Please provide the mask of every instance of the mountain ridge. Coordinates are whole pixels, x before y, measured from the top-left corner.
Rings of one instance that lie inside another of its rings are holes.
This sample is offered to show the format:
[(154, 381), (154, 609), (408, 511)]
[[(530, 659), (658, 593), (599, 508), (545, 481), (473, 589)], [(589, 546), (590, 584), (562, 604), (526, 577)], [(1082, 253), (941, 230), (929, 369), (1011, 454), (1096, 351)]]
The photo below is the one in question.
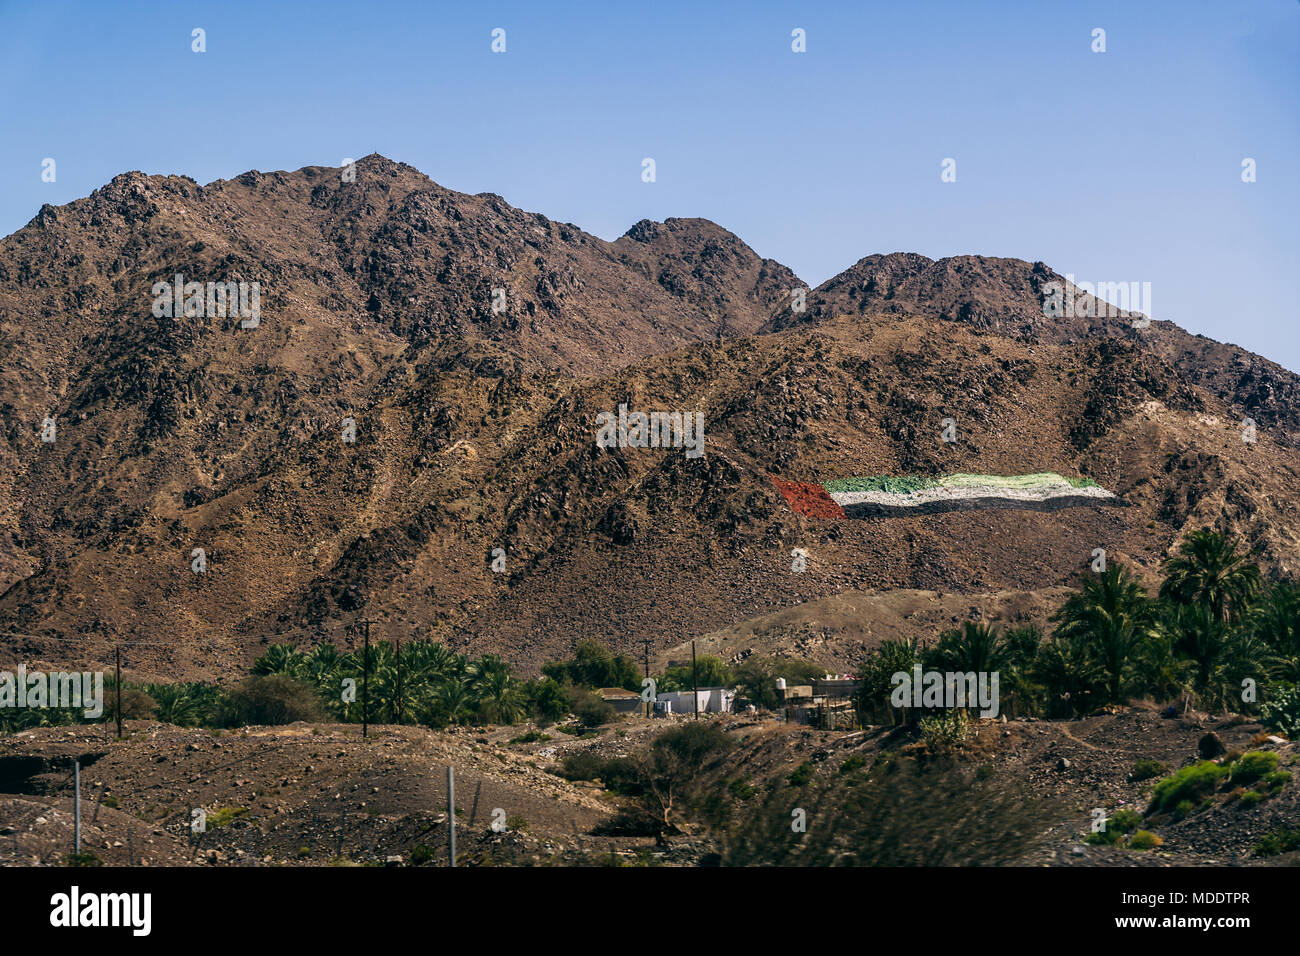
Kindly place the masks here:
[[(1289, 423), (1298, 420), (1295, 377), (1257, 356), (1194, 337), (1165, 322), (1045, 323), (1041, 286), (1057, 275), (1044, 265), (982, 257), (869, 256), (807, 294), (805, 312), (794, 312), (796, 276), (707, 219), (641, 220), (610, 243), (494, 196), (448, 191), (410, 167), (373, 156), (357, 161), (355, 183), (322, 166), (210, 182), (127, 173), (71, 205), (46, 208), (0, 246), (0, 620), (5, 648), (33, 657), (76, 652), (101, 663), (126, 634), (143, 640), (128, 663), (148, 674), (222, 679), (276, 640), (355, 642), (361, 615), (375, 619), (375, 637), (428, 636), (532, 669), (587, 636), (633, 652), (647, 639), (656, 650), (850, 590), (1037, 593), (1073, 582), (1097, 546), (1148, 576), (1187, 531), (1208, 523), (1243, 537), (1275, 575), (1300, 567), (1300, 537), (1287, 526), (1300, 472)], [(769, 477), (805, 481), (857, 474), (935, 474), (957, 471), (1002, 475), (1046, 471), (1093, 477), (1128, 501), (1127, 509), (947, 514), (836, 523), (792, 512)], [(596, 416), (620, 406), (704, 413), (707, 454), (694, 460), (680, 450), (596, 447)], [(180, 274), (191, 280), (260, 282), (261, 324), (247, 330), (232, 316), (152, 314), (153, 286)], [(1242, 441), (1241, 415), (1257, 418), (1258, 441)], [(791, 571), (792, 550), (807, 550), (811, 572)], [(40, 440), (46, 417), (58, 424), (54, 442)], [(494, 287), (506, 290), (506, 309), (493, 311)], [(954, 419), (957, 441), (941, 438), (945, 418)], [(207, 569), (190, 570), (199, 547)]]

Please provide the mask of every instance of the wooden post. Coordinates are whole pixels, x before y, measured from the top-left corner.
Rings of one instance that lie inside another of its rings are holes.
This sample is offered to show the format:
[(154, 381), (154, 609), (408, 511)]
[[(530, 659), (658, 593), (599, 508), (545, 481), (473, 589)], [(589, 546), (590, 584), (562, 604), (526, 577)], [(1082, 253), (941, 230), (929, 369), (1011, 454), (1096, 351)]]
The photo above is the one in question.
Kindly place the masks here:
[(122, 740), (122, 719), (121, 686), (120, 645), (115, 648), (115, 666), (116, 720), (117, 738)]
[(692, 675), (693, 693), (694, 719), (698, 720), (699, 715), (698, 698), (697, 668), (696, 665), (696, 648), (695, 641), (692, 639)]
[[(645, 678), (649, 679), (649, 651), (651, 642), (649, 638), (643, 638), (644, 656), (644, 674)], [(643, 708), (644, 716), (648, 717), (652, 716), (654, 701), (646, 701)]]
[(455, 806), (454, 785), (454, 768), (448, 764), (447, 771), (449, 841), (449, 850), (450, 866), (454, 868), (456, 864)]
[(370, 640), (370, 622), (368, 618), (363, 621), (364, 629), (363, 674), (363, 739), (368, 736), (368, 680)]
[(80, 763), (79, 759), (74, 762), (74, 853), (79, 856), (81, 852), (81, 799), (80, 776)]

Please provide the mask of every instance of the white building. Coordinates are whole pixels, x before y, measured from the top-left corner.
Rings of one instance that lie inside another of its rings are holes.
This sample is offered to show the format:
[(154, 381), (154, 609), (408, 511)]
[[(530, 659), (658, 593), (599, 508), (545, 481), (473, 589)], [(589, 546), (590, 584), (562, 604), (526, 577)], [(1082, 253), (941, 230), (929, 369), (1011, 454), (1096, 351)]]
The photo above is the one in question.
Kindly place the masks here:
[[(731, 712), (736, 691), (720, 687), (712, 688), (700, 688), (694, 693), (698, 700), (698, 712), (703, 713), (726, 713)], [(692, 715), (696, 708), (692, 691), (674, 691), (659, 693), (656, 698), (656, 712), (663, 714)]]

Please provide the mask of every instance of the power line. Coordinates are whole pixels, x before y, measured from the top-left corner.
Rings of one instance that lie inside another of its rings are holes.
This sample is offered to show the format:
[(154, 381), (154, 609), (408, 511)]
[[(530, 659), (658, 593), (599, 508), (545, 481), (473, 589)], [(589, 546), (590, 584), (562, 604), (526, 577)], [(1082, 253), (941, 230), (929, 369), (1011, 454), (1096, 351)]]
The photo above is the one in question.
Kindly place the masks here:
[[(78, 643), (84, 645), (107, 643), (123, 647), (161, 647), (178, 648), (191, 646), (189, 642), (183, 641), (131, 640), (118, 640), (110, 637), (87, 634), (72, 636), (62, 636), (54, 634), (33, 634), (24, 632), (0, 631), (0, 637), (15, 637), (48, 642)], [(348, 620), (338, 620), (323, 624), (296, 628), (265, 635), (270, 640), (304, 634), (313, 634), (319, 637), (334, 637), (339, 635), (327, 632), (346, 631), (365, 621), (354, 619)], [(219, 636), (229, 639), (258, 636), (226, 633)], [(375, 619), (372, 623), (392, 623)]]
[(79, 643), (85, 645), (93, 643), (110, 643), (121, 647), (140, 646), (169, 647), (179, 647), (187, 645), (174, 642), (154, 641), (117, 641), (107, 637), (97, 639), (89, 635), (74, 636), (41, 635), (18, 632), (0, 631), (0, 636), (7, 637), (17, 637), (46, 642), (56, 642)]

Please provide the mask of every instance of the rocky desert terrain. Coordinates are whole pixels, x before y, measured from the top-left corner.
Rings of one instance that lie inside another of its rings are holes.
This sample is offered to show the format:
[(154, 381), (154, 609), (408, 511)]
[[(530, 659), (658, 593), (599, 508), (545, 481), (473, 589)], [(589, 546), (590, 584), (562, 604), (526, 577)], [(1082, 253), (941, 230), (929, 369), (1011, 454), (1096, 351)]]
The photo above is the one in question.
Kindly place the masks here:
[[(925, 640), (968, 623), (1048, 628), (1099, 550), (1155, 593), (1164, 563), (1200, 528), (1240, 541), (1268, 585), (1300, 569), (1300, 378), (1264, 358), (1131, 313), (1064, 319), (1044, 315), (1044, 288), (1065, 281), (1046, 264), (968, 255), (936, 261), (911, 253), (871, 254), (815, 289), (707, 219), (641, 220), (612, 243), (489, 194), (457, 194), (408, 166), (371, 154), (353, 171), (314, 167), (209, 182), (129, 172), (0, 240), (0, 660), (62, 669), (122, 666), (127, 681), (195, 681), (229, 687), (275, 644), (356, 650), (366, 630), (375, 642), (431, 640), (471, 659), (487, 655), (529, 678), (589, 640), (660, 669), (698, 651), (733, 666), (757, 655), (856, 673), (887, 640)], [(953, 851), (1034, 866), (1294, 863), (1296, 852), (1260, 853), (1260, 842), (1300, 819), (1295, 781), (1245, 801), (1226, 769), (1246, 751), (1294, 768), (1298, 747), (1251, 718), (1137, 699), (1064, 720), (979, 721), (956, 770), (938, 768), (914, 729), (812, 730), (765, 710), (708, 718), (725, 738), (728, 756), (698, 769), (715, 826), (680, 820), (648, 835), (617, 769), (654, 757), (660, 732), (681, 721), (628, 717), (577, 733), (530, 724), (432, 727), (314, 721), (218, 730), (128, 719), (120, 741), (109, 724), (31, 727), (0, 736), (0, 864), (59, 864), (70, 840), (72, 761), (82, 761), (87, 846), (103, 863), (132, 865), (439, 865), (447, 856), (446, 766), (456, 767), (459, 846), (467, 864), (737, 863), (764, 841), (757, 827), (815, 797), (811, 826), (904, 759), (945, 779), (1023, 796), (1027, 811), (975, 835), (957, 820), (953, 849), (877, 845), (875, 862), (954, 862)], [(815, 484), (858, 476), (1035, 475), (1092, 481), (1115, 497), (1053, 510), (958, 510), (843, 520), (833, 508), (789, 506)], [(704, 449), (598, 446), (597, 421), (618, 408), (702, 415)], [(250, 327), (228, 314), (157, 314), (154, 288), (174, 280), (259, 284), (260, 318)], [(1190, 815), (1151, 808), (1153, 786), (1199, 759), (1223, 761), (1224, 781)], [(1087, 840), (1095, 810), (1137, 810), (1159, 845), (1145, 850)], [(199, 836), (190, 821), (201, 808), (212, 824)]]
[[(51, 728), (19, 733), (0, 740), (0, 865), (51, 865), (63, 862), (72, 839), (71, 769), (74, 758), (83, 760), (84, 846), (108, 865), (447, 865), (446, 765), (456, 767), (458, 861), (466, 865), (696, 865), (716, 860), (722, 847), (708, 831), (692, 830), (660, 837), (604, 833), (626, 801), (597, 781), (569, 781), (559, 775), (564, 757), (584, 751), (605, 760), (636, 755), (671, 722), (630, 716), (592, 737), (574, 738), (552, 731), (546, 740), (521, 741), (525, 728), (468, 728), (442, 733), (416, 727), (377, 726), (364, 741), (356, 725), (250, 727), (224, 734), (132, 721), (122, 742), (99, 730)], [(1132, 707), (1078, 721), (993, 720), (981, 724), (967, 756), (1001, 786), (1018, 788), (1045, 807), (1014, 864), (1059, 866), (1293, 865), (1300, 862), (1300, 848), (1277, 855), (1260, 854), (1256, 847), (1268, 833), (1293, 827), (1300, 814), (1300, 786), (1292, 781), (1277, 795), (1253, 807), (1219, 794), (1212, 808), (1182, 821), (1158, 813), (1142, 824), (1165, 842), (1149, 851), (1087, 843), (1094, 809), (1146, 811), (1155, 779), (1134, 779), (1134, 763), (1153, 758), (1172, 771), (1199, 761), (1201, 741), (1211, 733), (1228, 751), (1263, 748), (1293, 770), (1300, 762), (1296, 743), (1268, 741), (1257, 722), (1192, 713), (1168, 718), (1153, 708)], [(712, 718), (736, 747), (710, 774), (740, 823), (768, 798), (795, 807), (807, 802), (820, 779), (836, 779), (848, 760), (870, 768), (880, 753), (900, 747), (899, 732), (880, 726), (846, 734), (792, 726), (767, 718), (738, 715)], [(213, 824), (201, 837), (190, 832), (193, 809), (204, 808)], [(814, 768), (811, 782), (796, 788), (787, 779), (801, 764)], [(494, 832), (492, 814), (500, 809), (509, 826)], [(965, 847), (972, 856), (995, 847)], [(740, 780), (752, 791), (727, 787)]]
[[(935, 262), (916, 255), (871, 256), (810, 292), (803, 312), (794, 311), (795, 275), (706, 220), (638, 223), (613, 244), (487, 195), (457, 195), (401, 164), (373, 155), (358, 162), (355, 183), (326, 168), (245, 175), (211, 184), (127, 172), (84, 200), (45, 209), (0, 245), (0, 622), (12, 653), (68, 663), (108, 661), (114, 643), (135, 639), (126, 664), (133, 674), (223, 680), (276, 640), (354, 642), (362, 604), (381, 637), (427, 636), (533, 669), (589, 636), (632, 651), (648, 638), (655, 650), (853, 590), (920, 589), (965, 596), (1066, 586), (1098, 546), (1149, 573), (1187, 531), (1207, 524), (1245, 539), (1275, 575), (1293, 572), (1300, 554), (1289, 505), (1297, 497), (1296, 376), (1263, 359), (1156, 321), (1138, 330), (1128, 318), (1045, 320), (1040, 290), (1058, 276), (1041, 263), (970, 257)], [(1003, 475), (1047, 471), (1099, 481), (1127, 506), (1051, 513), (955, 513), (843, 524), (792, 513), (772, 481), (956, 471)], [(707, 454), (594, 446), (596, 416), (618, 406), (702, 412)], [(154, 317), (151, 286), (179, 274), (200, 281), (258, 281), (263, 291), (259, 327), (215, 317)], [(788, 574), (792, 548), (809, 552), (808, 573)], [(939, 440), (943, 419), (955, 420), (956, 442)], [(191, 572), (193, 549), (205, 551), (206, 573)], [(1245, 416), (1258, 423), (1257, 441), (1242, 440)], [(47, 417), (58, 425), (54, 442), (40, 440)]]

